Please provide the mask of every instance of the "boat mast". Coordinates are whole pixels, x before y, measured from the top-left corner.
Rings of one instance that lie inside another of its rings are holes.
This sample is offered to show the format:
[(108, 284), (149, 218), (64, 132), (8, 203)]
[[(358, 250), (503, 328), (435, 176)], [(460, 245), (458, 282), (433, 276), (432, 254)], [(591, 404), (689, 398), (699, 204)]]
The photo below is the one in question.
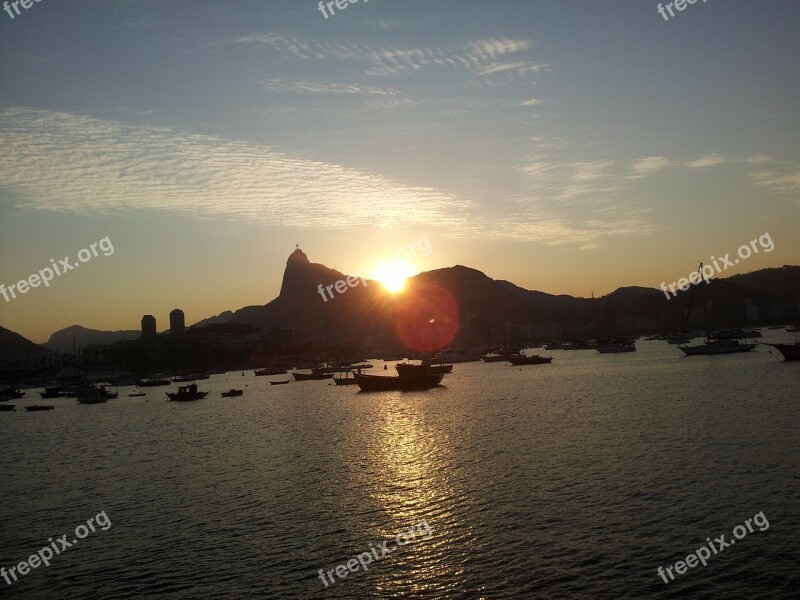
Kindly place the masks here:
[[(692, 292), (690, 296), (689, 308), (687, 312), (683, 328), (680, 335), (680, 343), (683, 344), (686, 336), (688, 335), (687, 329), (693, 305), (693, 302), (697, 287), (696, 285), (692, 288)], [(701, 280), (698, 284), (704, 282), (703, 268), (703, 264), (704, 263), (700, 262), (698, 270), (699, 275)]]

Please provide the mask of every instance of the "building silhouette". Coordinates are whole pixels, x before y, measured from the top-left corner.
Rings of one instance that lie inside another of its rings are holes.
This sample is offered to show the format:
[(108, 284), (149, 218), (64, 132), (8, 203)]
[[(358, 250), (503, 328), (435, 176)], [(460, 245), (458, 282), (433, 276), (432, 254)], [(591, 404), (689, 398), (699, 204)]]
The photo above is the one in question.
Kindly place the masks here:
[(150, 315), (144, 315), (141, 320), (141, 339), (151, 338), (155, 338), (157, 334), (156, 329), (156, 320), (154, 316)]
[(170, 334), (174, 336), (177, 335), (183, 335), (185, 332), (185, 316), (183, 311), (179, 309), (175, 309), (170, 312)]

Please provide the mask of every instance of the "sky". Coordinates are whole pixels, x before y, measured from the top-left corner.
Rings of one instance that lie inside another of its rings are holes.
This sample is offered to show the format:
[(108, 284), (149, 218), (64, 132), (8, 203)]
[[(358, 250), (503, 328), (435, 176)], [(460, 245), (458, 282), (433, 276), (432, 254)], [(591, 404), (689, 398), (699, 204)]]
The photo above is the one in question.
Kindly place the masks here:
[[(267, 302), (278, 294), (285, 262), (297, 243), (310, 259), (348, 273), (361, 272), (426, 236), (432, 252), (411, 258), (415, 269), (427, 270), (463, 264), (530, 289), (588, 297), (629, 285), (658, 286), (689, 275), (701, 260), (726, 254), (768, 232), (775, 249), (752, 255), (725, 275), (800, 262), (799, 37), (800, 3), (702, 0), (664, 20), (651, 0), (605, 2), (570, 0), (367, 0), (322, 12), (313, 0), (44, 0), (0, 12), (0, 283), (7, 287), (68, 257), (79, 266), (0, 304), (0, 324), (38, 342), (72, 324), (103, 330), (138, 329), (142, 314), (156, 315), (159, 330), (167, 328), (169, 310), (181, 307), (189, 324), (224, 311)], [(102, 248), (80, 263), (77, 252), (107, 238)]]

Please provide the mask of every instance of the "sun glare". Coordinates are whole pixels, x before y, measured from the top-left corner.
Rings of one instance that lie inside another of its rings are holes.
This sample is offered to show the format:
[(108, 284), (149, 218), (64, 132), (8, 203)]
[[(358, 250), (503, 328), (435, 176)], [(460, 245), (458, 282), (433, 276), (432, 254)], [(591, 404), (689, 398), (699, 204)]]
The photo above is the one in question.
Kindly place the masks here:
[(394, 261), (384, 261), (375, 266), (373, 270), (370, 278), (381, 282), (388, 291), (395, 293), (402, 291), (405, 285), (407, 278), (416, 274), (417, 272), (411, 264), (405, 261), (399, 260)]

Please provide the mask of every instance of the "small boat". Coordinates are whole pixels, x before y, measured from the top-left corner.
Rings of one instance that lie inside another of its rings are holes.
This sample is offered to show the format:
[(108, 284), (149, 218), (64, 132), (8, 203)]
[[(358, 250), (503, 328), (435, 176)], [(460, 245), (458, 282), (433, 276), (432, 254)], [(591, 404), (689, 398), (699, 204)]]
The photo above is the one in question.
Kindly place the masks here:
[(567, 349), (567, 345), (563, 342), (557, 341), (552, 341), (544, 345), (544, 350), (562, 350)]
[(55, 406), (51, 405), (31, 405), (25, 407), (25, 410), (30, 412), (37, 411), (42, 411), (53, 410)]
[(8, 387), (0, 390), (0, 401), (6, 401), (10, 399), (20, 399), (25, 396), (25, 392), (16, 389), (12, 387)]
[(320, 380), (329, 379), (334, 377), (334, 372), (328, 373), (321, 372), (315, 373), (302, 373), (294, 372), (293, 375), (295, 381), (305, 381)]
[(793, 344), (776, 344), (772, 343), (764, 344), (776, 348), (783, 356), (785, 361), (800, 361), (800, 341)]
[(119, 394), (109, 391), (106, 385), (91, 385), (78, 388), (74, 395), (79, 403), (84, 404), (93, 404), (104, 403), (111, 399), (117, 398)]
[(748, 352), (756, 348), (756, 344), (742, 343), (735, 339), (731, 339), (715, 340), (708, 338), (705, 343), (694, 346), (679, 346), (686, 356), (709, 355), (716, 355)]
[(137, 387), (148, 387), (167, 386), (172, 384), (172, 380), (165, 378), (151, 378), (147, 379), (143, 379), (136, 382)]
[(334, 377), (334, 382), (336, 386), (356, 385), (357, 382), (352, 371), (346, 370), (340, 373), (339, 375)]
[(230, 390), (226, 392), (222, 392), (221, 395), (223, 397), (234, 397), (243, 396), (244, 393), (243, 390), (237, 389), (230, 389)]
[(204, 392), (198, 391), (196, 383), (185, 386), (179, 386), (178, 391), (176, 392), (168, 392), (166, 393), (170, 401), (192, 401), (204, 398), (208, 395), (208, 392)]
[(481, 358), (484, 362), (488, 363), (497, 362), (507, 362), (510, 356), (514, 356), (514, 354), (495, 354), (489, 353), (491, 354), (482, 355)]
[(265, 368), (263, 369), (259, 369), (254, 371), (255, 376), (264, 376), (283, 375), (287, 373), (287, 369), (279, 368)]
[(270, 381), (270, 384), (273, 385), (284, 385), (290, 383), (291, 380), (281, 380), (279, 381)]
[(361, 373), (354, 373), (353, 375), (362, 392), (375, 391), (396, 391), (424, 390), (438, 386), (446, 373), (440, 372), (430, 372), (430, 363), (424, 362), (419, 365), (407, 363), (400, 363), (394, 366), (398, 373), (397, 377), (385, 376), (365, 375)]
[(133, 392), (129, 394), (128, 393), (128, 397), (141, 397), (146, 396), (146, 392)]
[(548, 364), (552, 362), (553, 358), (551, 357), (545, 357), (538, 355), (527, 356), (522, 354), (515, 356), (511, 356), (507, 359), (513, 366), (529, 365)]
[(598, 343), (596, 347), (597, 352), (604, 354), (623, 353), (636, 351), (635, 343), (636, 342), (624, 339), (614, 339), (609, 341)]
[(186, 383), (193, 382), (199, 380), (206, 380), (210, 378), (210, 375), (203, 373), (197, 374), (183, 375), (172, 378), (172, 381), (176, 383)]
[(423, 364), (424, 363), (428, 365), (428, 372), (431, 374), (439, 374), (437, 373), (447, 374), (452, 373), (454, 366), (453, 364), (444, 364), (437, 361), (431, 361), (423, 360)]
[(39, 392), (42, 399), (52, 399), (61, 397), (62, 390), (62, 386), (52, 386), (50, 387), (45, 387), (43, 392)]
[(16, 405), (2, 404), (0, 404), (0, 411), (14, 411), (16, 407)]

